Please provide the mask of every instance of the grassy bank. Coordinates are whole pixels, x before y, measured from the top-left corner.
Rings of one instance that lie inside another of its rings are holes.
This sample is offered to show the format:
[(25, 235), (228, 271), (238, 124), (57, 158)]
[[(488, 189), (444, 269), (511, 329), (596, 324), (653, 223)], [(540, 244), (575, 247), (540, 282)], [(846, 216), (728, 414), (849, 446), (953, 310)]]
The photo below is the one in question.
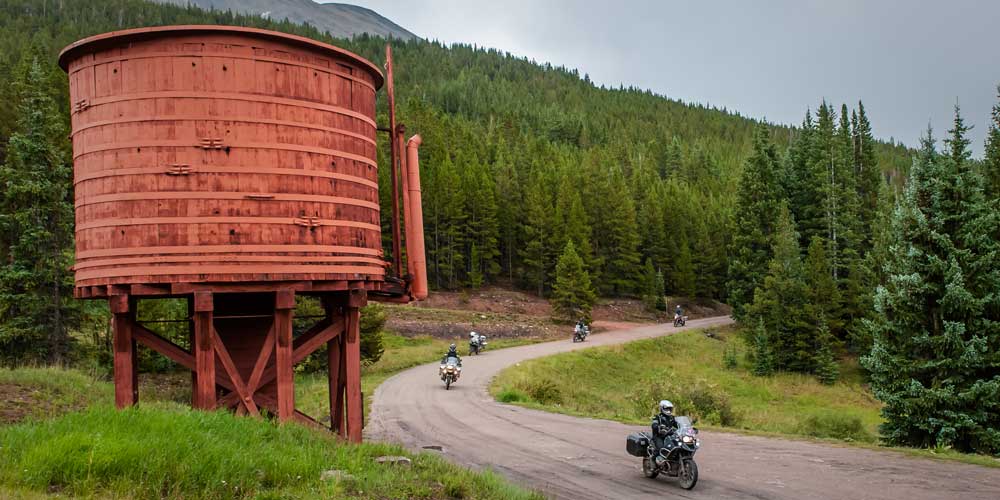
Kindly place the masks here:
[[(176, 404), (154, 403), (119, 412), (104, 404), (53, 419), (0, 427), (0, 487), (14, 493), (19, 491), (59, 493), (74, 496), (106, 496), (118, 498), (334, 498), (347, 496), (365, 498), (431, 498), (454, 497), (495, 498), (536, 498), (530, 493), (510, 485), (490, 472), (478, 473), (452, 465), (430, 454), (412, 455), (395, 446), (379, 444), (347, 445), (336, 442), (331, 435), (296, 425), (276, 425), (260, 420), (235, 417), (226, 412), (197, 412)], [(403, 455), (412, 458), (412, 466), (382, 465), (373, 460), (382, 455)], [(323, 472), (336, 470), (338, 478), (322, 479)]]
[[(832, 386), (821, 385), (814, 377), (800, 374), (780, 373), (770, 377), (754, 377), (744, 357), (747, 347), (732, 328), (713, 331), (714, 339), (700, 331), (690, 331), (667, 337), (638, 341), (616, 346), (588, 349), (523, 362), (500, 373), (491, 384), (490, 391), (500, 401), (548, 411), (647, 425), (658, 400), (666, 398), (675, 402), (679, 413), (696, 416), (699, 427), (781, 437), (813, 439), (879, 449), (877, 427), (881, 423), (880, 404), (865, 387), (856, 359), (840, 360), (841, 379)], [(947, 449), (925, 450), (905, 448), (888, 448), (917, 457), (951, 460), (1000, 468), (1000, 460), (990, 456), (963, 454)], [(736, 344), (739, 353), (737, 367), (725, 368), (723, 363), (724, 348)]]
[[(343, 445), (327, 433), (295, 425), (278, 426), (270, 422), (233, 416), (226, 412), (205, 413), (189, 410), (185, 403), (190, 394), (173, 386), (189, 382), (186, 375), (162, 374), (140, 384), (142, 402), (138, 407), (122, 412), (112, 410), (113, 389), (110, 383), (98, 381), (78, 371), (53, 368), (0, 369), (0, 457), (0, 498), (45, 498), (52, 494), (105, 498), (345, 498), (541, 498), (510, 484), (493, 472), (474, 472), (429, 454), (410, 454), (395, 446), (377, 444)], [(369, 400), (377, 385), (400, 370), (441, 358), (450, 342), (446, 340), (385, 335), (386, 351), (382, 360), (363, 369), (363, 389)], [(297, 407), (319, 417), (328, 412), (326, 379), (323, 375), (297, 374)], [(379, 465), (373, 460), (380, 455), (402, 455), (413, 459), (410, 467)], [(522, 344), (528, 341), (496, 340), (490, 349)], [(344, 479), (320, 480), (323, 471), (338, 470)]]
[(747, 351), (741, 340), (732, 330), (723, 330), (711, 339), (698, 330), (668, 337), (639, 341), (612, 347), (592, 349), (529, 361), (500, 373), (490, 388), (500, 400), (562, 412), (646, 424), (659, 399), (672, 399), (680, 413), (693, 415), (704, 425), (796, 435), (868, 442), (876, 441), (880, 405), (863, 386), (854, 362), (843, 362), (841, 381), (831, 386), (822, 385), (811, 376), (784, 373), (765, 378), (752, 376), (742, 356), (734, 369), (723, 368), (723, 352), (727, 344), (735, 343), (741, 353)]

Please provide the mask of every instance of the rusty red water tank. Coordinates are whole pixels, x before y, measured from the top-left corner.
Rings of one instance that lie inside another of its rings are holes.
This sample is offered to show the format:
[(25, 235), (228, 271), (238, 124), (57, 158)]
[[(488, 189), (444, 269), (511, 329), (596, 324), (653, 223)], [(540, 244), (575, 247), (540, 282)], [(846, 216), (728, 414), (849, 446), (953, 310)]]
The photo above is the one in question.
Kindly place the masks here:
[(198, 282), (323, 281), (380, 282), (386, 267), (382, 257), (377, 176), (375, 99), (384, 77), (375, 65), (351, 52), (306, 38), (258, 29), (217, 26), (172, 26), (112, 32), (78, 41), (61, 52), (59, 63), (69, 73), (76, 214), (76, 286)]

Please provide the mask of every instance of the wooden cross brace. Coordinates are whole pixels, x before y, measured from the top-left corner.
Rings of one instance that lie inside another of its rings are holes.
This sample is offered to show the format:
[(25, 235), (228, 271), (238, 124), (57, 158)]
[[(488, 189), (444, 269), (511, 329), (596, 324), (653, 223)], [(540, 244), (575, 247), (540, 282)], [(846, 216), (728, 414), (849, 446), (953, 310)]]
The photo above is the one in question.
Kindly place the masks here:
[[(257, 394), (257, 391), (277, 378), (276, 364), (270, 362), (275, 346), (275, 329), (273, 324), (267, 335), (256, 360), (249, 379), (244, 380), (223, 342), (213, 327), (211, 336), (215, 354), (224, 368), (224, 373), (215, 373), (215, 384), (231, 392), (219, 400), (219, 404), (224, 407), (235, 407), (238, 414), (260, 415), (259, 408), (263, 407), (277, 414), (277, 402), (272, 398), (264, 394)], [(344, 332), (345, 326), (343, 317), (332, 321), (326, 319), (322, 320), (293, 341), (292, 365), (301, 362), (320, 347)], [(135, 323), (132, 334), (136, 341), (161, 354), (192, 371), (196, 370), (195, 355), (142, 326)], [(316, 421), (301, 412), (295, 411), (294, 419), (316, 425)]]

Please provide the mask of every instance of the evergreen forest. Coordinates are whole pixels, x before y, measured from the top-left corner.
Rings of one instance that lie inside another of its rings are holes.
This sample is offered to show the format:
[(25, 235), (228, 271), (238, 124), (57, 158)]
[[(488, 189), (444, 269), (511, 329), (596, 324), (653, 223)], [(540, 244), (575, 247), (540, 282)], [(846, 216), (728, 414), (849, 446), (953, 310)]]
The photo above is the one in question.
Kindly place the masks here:
[[(706, 105), (682, 102), (638, 88), (598, 86), (577, 70), (537, 63), (497, 50), (419, 40), (393, 43), (399, 120), (424, 139), (421, 157), (427, 263), (432, 289), (452, 290), (496, 284), (515, 287), (552, 299), (568, 316), (587, 312), (597, 297), (642, 297), (659, 309), (664, 295), (728, 303), (754, 347), (755, 373), (803, 371), (832, 384), (837, 379), (836, 356), (860, 355), (876, 396), (886, 404), (883, 437), (894, 444), (948, 447), (991, 454), (1000, 453), (1000, 158), (1000, 104), (995, 108), (983, 159), (973, 159), (960, 108), (941, 144), (930, 129), (916, 150), (880, 137), (870, 124), (878, 103), (830, 103), (821, 97), (796, 125), (775, 124)], [(256, 17), (134, 0), (0, 0), (0, 317), (0, 362), (60, 362), (72, 357), (71, 335), (105, 319), (100, 305), (72, 299), (73, 217), (67, 78), (55, 61), (61, 48), (86, 36), (125, 28), (174, 24), (222, 24), (260, 27), (298, 34), (344, 47), (381, 66), (386, 40), (365, 36), (339, 41), (310, 27)], [(387, 123), (385, 99), (379, 96), (379, 123)], [(389, 206), (389, 189), (382, 189), (383, 207)]]

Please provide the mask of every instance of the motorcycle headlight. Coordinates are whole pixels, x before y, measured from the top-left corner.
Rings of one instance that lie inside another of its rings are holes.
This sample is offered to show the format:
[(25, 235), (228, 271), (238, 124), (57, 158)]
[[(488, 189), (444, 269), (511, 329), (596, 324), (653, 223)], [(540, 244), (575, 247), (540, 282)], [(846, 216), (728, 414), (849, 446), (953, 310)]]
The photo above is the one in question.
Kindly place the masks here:
[(694, 442), (694, 438), (692, 436), (686, 435), (682, 437), (682, 442), (686, 444), (690, 444)]

